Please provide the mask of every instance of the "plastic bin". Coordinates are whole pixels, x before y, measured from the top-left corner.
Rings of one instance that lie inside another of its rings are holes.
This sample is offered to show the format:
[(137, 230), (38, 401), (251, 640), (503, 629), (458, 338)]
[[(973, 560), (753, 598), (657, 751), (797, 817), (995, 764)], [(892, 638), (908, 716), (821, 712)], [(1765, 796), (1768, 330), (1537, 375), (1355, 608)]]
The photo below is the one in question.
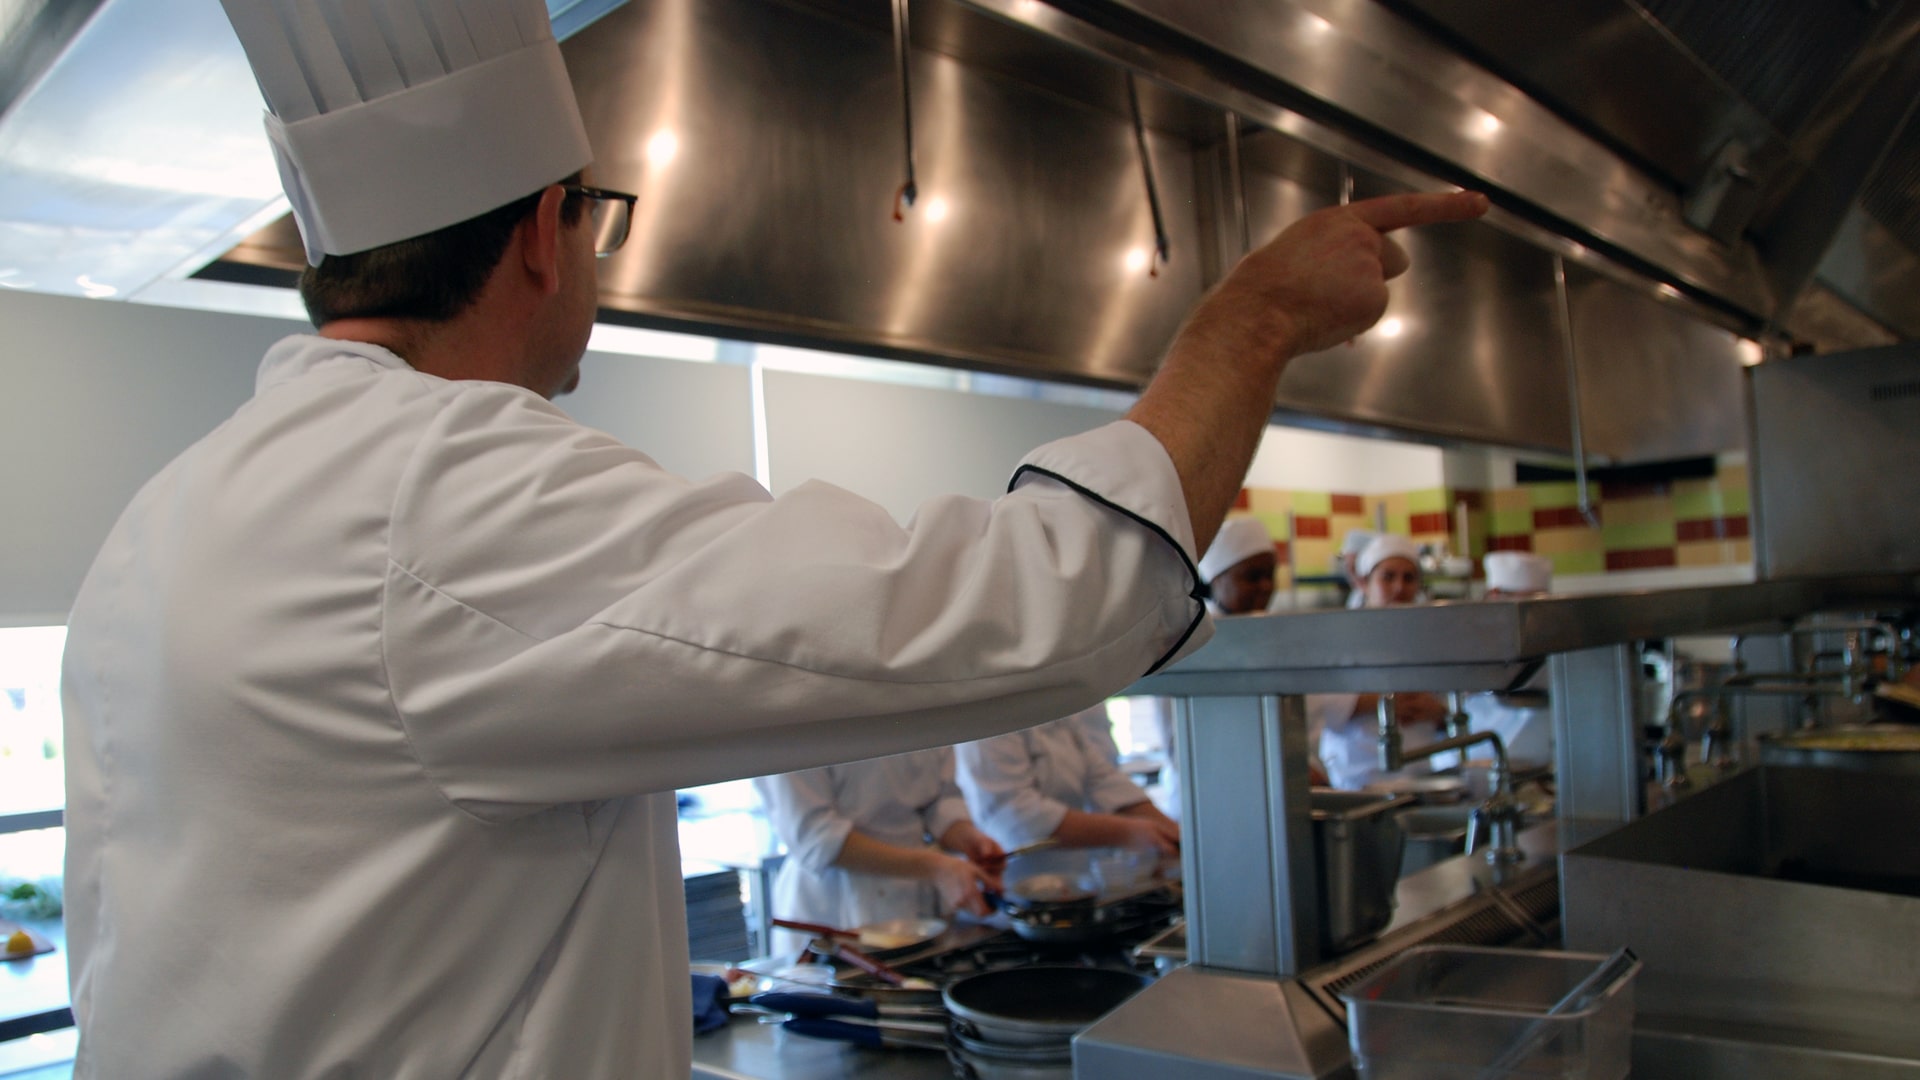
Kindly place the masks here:
[[(1414, 947), (1342, 994), (1348, 1008), (1350, 1045), (1361, 1080), (1492, 1080), (1509, 1077), (1617, 1080), (1629, 1074), (1633, 1019), (1633, 983), (1641, 967), (1636, 959), (1603, 973), (1610, 958), (1597, 954), (1438, 945)], [(1562, 1011), (1548, 1015), (1563, 1000)]]

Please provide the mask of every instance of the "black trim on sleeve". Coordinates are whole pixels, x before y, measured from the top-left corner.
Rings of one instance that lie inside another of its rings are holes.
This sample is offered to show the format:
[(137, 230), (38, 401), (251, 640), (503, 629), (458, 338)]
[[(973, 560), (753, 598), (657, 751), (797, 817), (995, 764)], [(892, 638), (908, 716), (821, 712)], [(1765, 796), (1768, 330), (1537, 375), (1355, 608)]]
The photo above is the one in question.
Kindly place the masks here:
[(1198, 612), (1174, 645), (1144, 673), (1151, 676), (1174, 657), (1197, 630), (1206, 615), (1206, 600), (1209, 595), (1208, 587), (1201, 579), (1197, 567), (1178, 542), (1159, 524), (1146, 518), (1067, 477), (1048, 469), (1028, 463), (1020, 465), (1009, 480), (1008, 491), (1012, 491), (1028, 472), (1053, 479), (1079, 494), (1138, 523), (1166, 542), (1178, 555), (1193, 581), (1193, 587), (1187, 595), (1199, 605)]

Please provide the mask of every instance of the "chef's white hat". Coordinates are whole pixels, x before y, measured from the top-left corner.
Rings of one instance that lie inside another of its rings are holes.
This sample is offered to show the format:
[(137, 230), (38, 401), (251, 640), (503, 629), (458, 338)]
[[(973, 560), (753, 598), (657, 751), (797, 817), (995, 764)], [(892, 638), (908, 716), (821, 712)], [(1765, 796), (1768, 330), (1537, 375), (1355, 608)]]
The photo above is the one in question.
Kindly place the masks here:
[(317, 265), (325, 254), (352, 254), (434, 231), (500, 207), (584, 168), (593, 157), (543, 0), (221, 0), (270, 108), (265, 124), (310, 264)]
[(1273, 539), (1266, 525), (1259, 518), (1241, 517), (1225, 521), (1198, 566), (1201, 580), (1209, 583), (1232, 566), (1262, 552), (1274, 553)]
[(1495, 551), (1487, 554), (1483, 559), (1488, 589), (1514, 593), (1535, 593), (1549, 591), (1553, 565), (1546, 557), (1515, 551)]
[[(1347, 574), (1346, 558), (1355, 556), (1380, 534), (1372, 530), (1355, 528), (1347, 531), (1343, 538), (1339, 553), (1340, 559), (1335, 569), (1344, 576)], [(1357, 586), (1358, 582), (1349, 578), (1349, 583)]]
[(1418, 566), (1420, 549), (1411, 539), (1391, 533), (1382, 533), (1373, 538), (1361, 552), (1356, 561), (1355, 570), (1357, 578), (1365, 580), (1380, 563), (1390, 558), (1400, 558), (1408, 560)]

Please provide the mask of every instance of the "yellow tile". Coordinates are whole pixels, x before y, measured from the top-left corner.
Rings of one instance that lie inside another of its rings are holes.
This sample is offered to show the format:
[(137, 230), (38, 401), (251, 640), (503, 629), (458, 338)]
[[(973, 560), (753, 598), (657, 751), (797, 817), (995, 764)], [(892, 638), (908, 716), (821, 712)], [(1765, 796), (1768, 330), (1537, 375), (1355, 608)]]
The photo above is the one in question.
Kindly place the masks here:
[(1533, 551), (1544, 555), (1588, 551), (1604, 551), (1600, 532), (1587, 528), (1558, 528), (1536, 531), (1533, 536)]
[(1739, 539), (1731, 542), (1732, 552), (1732, 562), (1742, 564), (1751, 564), (1753, 560), (1752, 544), (1750, 539)]
[(1613, 526), (1673, 522), (1675, 518), (1673, 499), (1667, 495), (1650, 497), (1607, 501), (1602, 505), (1601, 514), (1606, 525)]
[(1716, 480), (1723, 489), (1742, 489), (1749, 486), (1748, 466), (1744, 465), (1722, 465), (1716, 471)]
[(1492, 510), (1531, 510), (1531, 500), (1528, 492), (1525, 488), (1515, 487), (1514, 488), (1498, 489), (1489, 492), (1488, 508)]
[(1404, 519), (1409, 515), (1408, 495), (1404, 491), (1385, 495), (1381, 497), (1381, 501), (1385, 508), (1389, 519)]
[(1284, 514), (1291, 507), (1291, 493), (1283, 489), (1247, 488), (1249, 503), (1248, 510), (1261, 511)]
[(1676, 562), (1679, 567), (1704, 567), (1724, 565), (1739, 561), (1733, 557), (1734, 542), (1729, 541), (1711, 541), (1682, 542), (1676, 545)]
[(1344, 537), (1347, 532), (1356, 529), (1371, 529), (1372, 517), (1358, 514), (1334, 514), (1329, 517), (1330, 536), (1337, 541)]
[(1329, 573), (1332, 565), (1332, 559), (1337, 549), (1335, 541), (1326, 539), (1314, 538), (1295, 541), (1293, 552), (1293, 562), (1302, 574), (1316, 575)]

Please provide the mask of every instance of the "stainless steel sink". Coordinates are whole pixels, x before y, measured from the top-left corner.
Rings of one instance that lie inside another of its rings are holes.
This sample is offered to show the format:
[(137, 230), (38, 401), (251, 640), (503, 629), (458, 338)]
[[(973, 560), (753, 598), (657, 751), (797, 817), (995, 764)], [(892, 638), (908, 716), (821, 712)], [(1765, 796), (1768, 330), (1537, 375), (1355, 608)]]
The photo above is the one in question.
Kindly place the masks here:
[(1631, 946), (1646, 964), (1638, 993), (1634, 1077), (1741, 1078), (1920, 1077), (1920, 894), (1920, 780), (1850, 771), (1769, 766), (1746, 772), (1564, 854), (1562, 859), (1563, 921), (1567, 947), (1591, 952)]

